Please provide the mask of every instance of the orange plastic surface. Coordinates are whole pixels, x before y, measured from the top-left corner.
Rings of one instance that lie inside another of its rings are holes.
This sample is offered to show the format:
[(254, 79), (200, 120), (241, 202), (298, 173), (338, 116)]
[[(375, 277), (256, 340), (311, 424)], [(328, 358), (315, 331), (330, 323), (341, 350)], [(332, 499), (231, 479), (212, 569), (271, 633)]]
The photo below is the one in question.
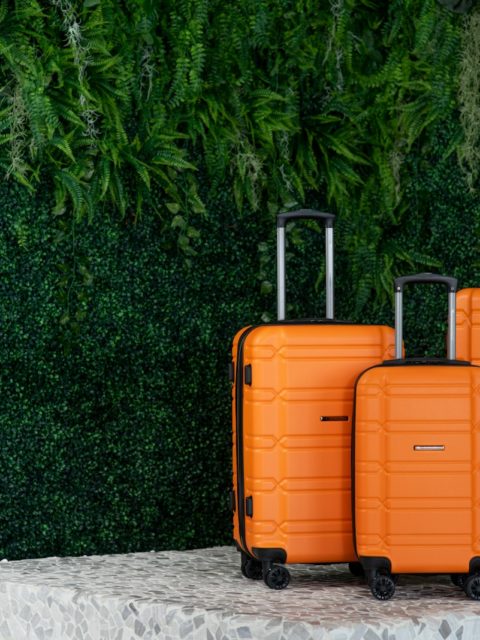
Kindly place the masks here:
[(468, 288), (459, 291), (456, 296), (457, 304), (456, 337), (456, 357), (461, 360), (469, 361), (473, 364), (480, 365), (480, 288)]
[[(386, 557), (391, 559), (393, 573), (424, 572), (468, 573), (470, 559), (480, 554), (480, 368), (469, 366), (407, 366), (380, 366), (365, 372), (360, 378), (357, 386), (355, 436), (355, 529), (358, 555), (364, 557)], [(441, 449), (435, 451), (415, 450), (420, 446), (433, 446)]]
[[(266, 325), (254, 328), (245, 339), (243, 364), (252, 366), (252, 386), (243, 384), (243, 444), (244, 450), (245, 496), (253, 498), (253, 517), (245, 517), (247, 552), (254, 548), (282, 548), (287, 553), (287, 562), (310, 563), (346, 562), (355, 559), (352, 540), (350, 476), (351, 460), (351, 428), (354, 384), (357, 376), (366, 368), (394, 356), (394, 333), (391, 328), (379, 326), (343, 325)], [(237, 494), (235, 401), (233, 405), (234, 452), (234, 487)], [(237, 510), (234, 519), (234, 539), (241, 546)], [(233, 348), (233, 357), (236, 362), (238, 333)], [(346, 420), (322, 420), (322, 418), (346, 418)]]

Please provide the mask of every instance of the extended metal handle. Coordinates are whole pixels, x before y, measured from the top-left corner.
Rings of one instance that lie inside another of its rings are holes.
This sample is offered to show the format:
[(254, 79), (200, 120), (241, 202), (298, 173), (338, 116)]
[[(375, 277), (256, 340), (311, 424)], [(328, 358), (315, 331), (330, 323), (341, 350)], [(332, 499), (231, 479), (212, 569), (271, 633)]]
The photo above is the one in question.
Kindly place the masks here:
[(394, 282), (395, 294), (395, 356), (398, 360), (402, 358), (403, 327), (403, 289), (406, 284), (414, 283), (437, 284), (442, 284), (446, 286), (448, 291), (448, 331), (447, 358), (450, 360), (455, 360), (456, 354), (456, 294), (458, 283), (456, 278), (429, 273), (421, 273), (413, 275), (396, 278)]
[(285, 229), (286, 225), (290, 220), (305, 219), (320, 219), (324, 221), (325, 225), (326, 280), (326, 319), (334, 319), (334, 266), (333, 223), (335, 219), (334, 214), (308, 209), (302, 209), (291, 212), (282, 212), (277, 217), (277, 316), (278, 320), (284, 320), (286, 311), (286, 288), (285, 265)]

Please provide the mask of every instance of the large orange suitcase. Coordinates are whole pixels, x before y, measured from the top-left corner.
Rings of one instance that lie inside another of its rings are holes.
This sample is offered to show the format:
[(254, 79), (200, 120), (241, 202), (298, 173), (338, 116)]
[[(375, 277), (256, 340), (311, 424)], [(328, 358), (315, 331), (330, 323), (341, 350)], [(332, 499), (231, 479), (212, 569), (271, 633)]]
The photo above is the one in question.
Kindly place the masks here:
[[(419, 274), (395, 279), (396, 359), (370, 369), (361, 374), (356, 385), (352, 451), (353, 471), (354, 536), (357, 553), (374, 596), (382, 600), (388, 600), (395, 592), (395, 573), (450, 573), (455, 584), (462, 586), (470, 597), (480, 600), (480, 368), (455, 359), (455, 303), (456, 279), (430, 274)], [(448, 359), (402, 359), (402, 298), (404, 285), (411, 282), (444, 283), (449, 291)]]
[(457, 292), (457, 310), (456, 331), (457, 359), (469, 361), (473, 364), (480, 365), (480, 288), (466, 288)]
[[(247, 327), (237, 333), (232, 349), (233, 405), (233, 479), (234, 537), (241, 554), (241, 568), (245, 577), (263, 579), (270, 588), (281, 589), (287, 586), (290, 577), (284, 563), (313, 563), (354, 562), (356, 558), (352, 545), (350, 478), (350, 448), (354, 382), (362, 369), (393, 356), (394, 330), (384, 326), (364, 326), (334, 322), (333, 271), (333, 215), (310, 210), (279, 214), (277, 224), (278, 322)], [(326, 242), (327, 320), (285, 321), (285, 227), (289, 220), (299, 218), (321, 219), (326, 223)], [(351, 570), (361, 569), (358, 564), (351, 564)]]

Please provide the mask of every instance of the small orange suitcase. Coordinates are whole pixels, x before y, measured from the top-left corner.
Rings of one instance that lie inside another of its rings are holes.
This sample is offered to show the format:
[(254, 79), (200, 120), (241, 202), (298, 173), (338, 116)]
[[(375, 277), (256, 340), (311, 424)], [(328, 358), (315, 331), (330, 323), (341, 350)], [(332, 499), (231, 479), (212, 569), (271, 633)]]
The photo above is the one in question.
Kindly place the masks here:
[[(360, 569), (353, 550), (351, 524), (350, 467), (351, 424), (354, 381), (363, 369), (393, 356), (394, 338), (393, 329), (385, 326), (363, 326), (333, 321), (333, 215), (310, 210), (279, 214), (277, 224), (278, 322), (247, 327), (238, 332), (233, 343), (231, 374), (233, 385), (233, 483), (234, 537), (241, 554), (241, 568), (244, 576), (264, 580), (269, 587), (279, 590), (287, 586), (290, 577), (284, 563), (319, 563), (350, 562), (352, 573)], [(326, 241), (327, 319), (285, 321), (285, 227), (289, 220), (300, 218), (322, 219), (326, 224)]]
[(457, 310), (456, 331), (457, 359), (469, 361), (473, 364), (480, 365), (480, 288), (466, 288), (457, 292)]
[[(455, 584), (462, 586), (471, 598), (480, 600), (480, 368), (455, 359), (455, 303), (456, 279), (430, 274), (419, 274), (395, 279), (396, 359), (371, 368), (360, 375), (356, 385), (352, 453), (353, 471), (354, 538), (356, 550), (374, 596), (382, 601), (391, 598), (395, 590), (395, 573), (450, 573)], [(448, 287), (449, 296), (448, 359), (401, 359), (403, 287), (409, 282), (442, 283)]]

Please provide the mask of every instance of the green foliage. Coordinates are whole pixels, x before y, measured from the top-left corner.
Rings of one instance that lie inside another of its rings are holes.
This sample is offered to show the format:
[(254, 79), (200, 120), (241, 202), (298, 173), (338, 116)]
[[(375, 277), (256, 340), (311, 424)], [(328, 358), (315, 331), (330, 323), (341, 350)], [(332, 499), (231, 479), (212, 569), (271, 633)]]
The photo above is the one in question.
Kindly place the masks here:
[[(371, 165), (370, 150), (387, 134), (391, 143), (411, 144), (449, 102), (453, 85), (449, 73), (459, 34), (447, 12), (442, 12), (433, 0), (389, 3), (336, 0), (331, 9), (319, 9), (317, 3), (288, 0), (243, 1), (229, 5), (216, 1), (192, 0), (165, 4), (160, 12), (150, 0), (137, 0), (124, 5), (111, 1), (81, 2), (73, 0), (29, 1), (12, 5), (4, 0), (1, 21), (2, 73), (7, 90), (4, 95), (4, 128), (12, 133), (22, 116), (28, 128), (28, 150), (11, 170), (29, 176), (39, 164), (57, 167), (58, 188), (69, 193), (77, 209), (84, 199), (94, 205), (106, 195), (124, 209), (105, 168), (99, 169), (100, 160), (109, 160), (111, 173), (125, 165), (135, 173), (139, 183), (147, 188), (153, 178), (175, 199), (179, 196), (173, 187), (178, 172), (195, 169), (183, 153), (200, 143), (213, 177), (229, 170), (239, 180), (252, 205), (262, 186), (274, 187), (273, 196), (279, 205), (303, 194), (304, 186), (318, 179), (326, 182), (331, 197), (340, 203), (347, 187), (362, 182), (361, 167)], [(342, 177), (346, 164), (355, 166)]]
[[(165, 91), (168, 80), (163, 59), (161, 37), (155, 35), (158, 24), (157, 11), (150, 2), (133, 2), (128, 10), (109, 0), (98, 2), (76, 2), (72, 0), (54, 0), (47, 2), (28, 1), (15, 3), (14, 7), (4, 0), (0, 20), (0, 72), (4, 89), (0, 108), (3, 151), (0, 162), (6, 171), (31, 188), (37, 188), (41, 169), (55, 184), (56, 204), (54, 210), (57, 215), (70, 208), (79, 216), (86, 212), (91, 217), (101, 202), (113, 203), (124, 216), (128, 211), (138, 215), (154, 182), (170, 200), (200, 209), (194, 182), (179, 188), (179, 173), (195, 170), (181, 144), (184, 135), (166, 114), (164, 101), (159, 98)], [(126, 201), (126, 175), (137, 197), (132, 201)]]
[(468, 18), (462, 36), (462, 53), (460, 63), (459, 96), (461, 119), (464, 137), (458, 151), (460, 161), (466, 172), (470, 187), (474, 188), (478, 182), (480, 155), (480, 30), (480, 12), (477, 8)]
[[(30, 189), (38, 189), (45, 180), (54, 182), (56, 216), (73, 210), (77, 219), (113, 205), (124, 217), (137, 218), (142, 210), (156, 211), (165, 222), (173, 220), (178, 232), (178, 245), (189, 260), (194, 254), (188, 228), (193, 233), (206, 209), (200, 196), (199, 167), (214, 192), (228, 179), (238, 212), (245, 208), (272, 213), (316, 199), (341, 215), (352, 241), (349, 250), (357, 269), (359, 310), (374, 289), (384, 301), (392, 274), (392, 254), (400, 268), (421, 268), (436, 264), (433, 256), (406, 254), (385, 240), (385, 227), (399, 224), (406, 212), (403, 194), (409, 183), (403, 160), (413, 146), (421, 153), (427, 128), (452, 113), (455, 104), (457, 52), (460, 40), (459, 17), (440, 7), (435, 0), (393, 0), (337, 0), (323, 5), (307, 0), (240, 0), (231, 4), (213, 0), (168, 0), (160, 7), (150, 0), (128, 2), (65, 0), (2, 1), (0, 16), (0, 73), (3, 89), (0, 101), (0, 166)], [(454, 130), (452, 144), (459, 139)]]
[[(455, 106), (457, 50), (459, 43), (459, 30), (455, 22), (432, 0), (428, 2), (367, 3), (361, 12), (355, 2), (336, 2), (337, 14), (333, 24), (330, 57), (337, 61), (337, 84), (333, 91), (335, 109), (341, 108), (344, 122), (347, 118), (356, 125), (345, 137), (358, 147), (353, 158), (346, 157), (349, 172), (355, 171), (357, 184), (348, 186), (341, 170), (336, 176), (327, 174), (329, 195), (337, 182), (347, 191), (344, 197), (333, 197), (334, 207), (342, 216), (342, 226), (355, 277), (354, 290), (359, 313), (374, 290), (377, 302), (380, 306), (391, 293), (391, 279), (400, 271), (438, 268), (436, 257), (422, 250), (412, 252), (400, 247), (393, 233), (409, 214), (404, 192), (409, 188), (410, 177), (404, 166), (405, 158), (414, 147), (419, 156), (424, 150), (428, 137), (428, 128), (450, 116)], [(459, 130), (454, 127), (451, 133), (453, 141)], [(361, 156), (366, 160), (363, 166), (358, 160)], [(329, 160), (334, 154), (325, 152)], [(340, 31), (336, 23), (342, 24)]]

